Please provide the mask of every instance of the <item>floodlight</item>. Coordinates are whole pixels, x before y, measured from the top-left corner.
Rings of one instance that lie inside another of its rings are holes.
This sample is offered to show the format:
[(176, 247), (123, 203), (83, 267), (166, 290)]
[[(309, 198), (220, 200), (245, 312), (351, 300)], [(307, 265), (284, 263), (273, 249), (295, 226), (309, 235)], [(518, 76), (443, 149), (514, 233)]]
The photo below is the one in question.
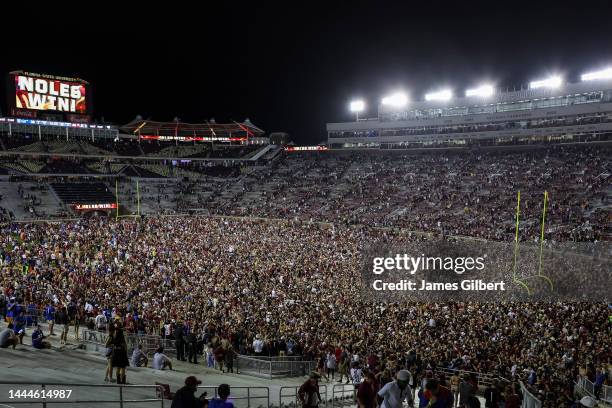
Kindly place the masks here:
[(438, 101), (446, 101), (451, 99), (453, 95), (451, 90), (447, 89), (443, 90), (442, 90), (426, 94), (424, 98), (428, 101), (440, 100)]
[(612, 79), (612, 67), (605, 69), (581, 75), (581, 80), (583, 81), (596, 80), (608, 79)]
[(365, 108), (365, 102), (362, 100), (355, 100), (350, 102), (350, 111), (353, 112), (360, 112), (364, 110)]
[(396, 107), (401, 107), (406, 105), (408, 101), (406, 94), (399, 92), (397, 92), (382, 99), (382, 103), (385, 105), (388, 105)]
[(476, 96), (481, 97), (488, 97), (494, 94), (494, 87), (490, 85), (482, 85), (476, 88), (466, 90), (466, 94), (465, 92), (466, 97)]
[(552, 88), (556, 88), (562, 85), (563, 81), (562, 77), (560, 76), (556, 75), (542, 80), (532, 81), (530, 84), (530, 89), (535, 89), (545, 87)]

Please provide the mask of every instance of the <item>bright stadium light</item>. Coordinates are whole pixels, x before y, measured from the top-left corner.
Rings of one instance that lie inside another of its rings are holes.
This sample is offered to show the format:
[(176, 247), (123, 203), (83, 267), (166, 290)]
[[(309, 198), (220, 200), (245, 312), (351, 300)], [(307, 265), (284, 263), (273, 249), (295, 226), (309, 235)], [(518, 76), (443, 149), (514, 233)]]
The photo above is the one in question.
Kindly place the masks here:
[(365, 102), (362, 100), (355, 100), (351, 102), (350, 103), (350, 111), (353, 112), (360, 112), (364, 110), (365, 108)]
[(471, 89), (467, 89), (465, 93), (466, 97), (476, 96), (481, 97), (488, 97), (494, 94), (494, 87), (491, 85), (482, 85), (478, 87)]
[(362, 100), (353, 100), (355, 101), (351, 101), (349, 107), (351, 112), (355, 113), (356, 119), (356, 121), (359, 121), (359, 112), (361, 112), (365, 110), (365, 102)]
[(446, 101), (451, 99), (453, 95), (451, 90), (447, 89), (443, 90), (442, 90), (426, 94), (424, 98), (428, 101), (435, 101), (433, 100), (442, 101)]
[(396, 107), (400, 107), (405, 106), (408, 102), (408, 100), (407, 95), (401, 92), (397, 92), (382, 99), (382, 104)]
[(608, 79), (612, 79), (612, 67), (609, 68), (581, 75), (581, 80), (583, 81), (598, 80)]
[(535, 89), (545, 87), (552, 88), (556, 88), (562, 85), (563, 81), (564, 80), (560, 77), (562, 76), (555, 75), (545, 79), (530, 82), (530, 89)]

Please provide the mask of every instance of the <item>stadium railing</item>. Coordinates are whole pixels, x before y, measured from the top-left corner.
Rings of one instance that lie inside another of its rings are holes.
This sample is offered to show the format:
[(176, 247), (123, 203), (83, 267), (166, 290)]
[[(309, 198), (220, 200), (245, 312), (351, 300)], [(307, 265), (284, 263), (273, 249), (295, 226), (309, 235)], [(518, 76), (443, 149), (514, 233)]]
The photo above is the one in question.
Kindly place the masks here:
[[(281, 408), (289, 406), (298, 407), (302, 405), (298, 398), (298, 394), (299, 386), (282, 386), (279, 390), (279, 408)], [(321, 402), (323, 407), (327, 408), (328, 404), (327, 391), (328, 393), (327, 385), (323, 384), (319, 384), (319, 392), (321, 396), (322, 401)]]
[[(505, 383), (509, 383), (509, 380), (501, 376), (494, 374), (482, 373), (456, 369), (446, 369), (442, 368), (436, 370), (436, 373), (442, 373), (445, 375), (450, 376), (456, 373), (462, 376), (467, 374), (468, 375), (475, 376), (479, 387), (491, 385), (495, 380)], [(542, 408), (542, 402), (531, 393), (525, 386), (522, 381), (519, 381), (520, 386), (523, 397), (521, 408)]]
[[(127, 334), (125, 336), (127, 345), (129, 351), (133, 350), (136, 345), (140, 344), (144, 353), (147, 354), (152, 354), (160, 346), (164, 347), (164, 354), (175, 356), (176, 354), (176, 349), (174, 340), (153, 335)], [(80, 340), (82, 344), (91, 344), (95, 346), (96, 351), (103, 351), (108, 337), (108, 332), (96, 331), (82, 328)]]
[(275, 358), (266, 357), (262, 358), (252, 356), (238, 355), (235, 361), (235, 365), (240, 373), (269, 379), (283, 377), (294, 377), (305, 376), (315, 368), (315, 361), (304, 361), (292, 359), (287, 359), (283, 357)]
[[(169, 402), (157, 397), (158, 391), (164, 392), (160, 385), (131, 385), (109, 384), (91, 384), (38, 382), (0, 381), (0, 391), (3, 397), (0, 401), (0, 406), (12, 406), (22, 404), (29, 406), (52, 407), (56, 404), (62, 406), (69, 405), (79, 407), (107, 407), (112, 404), (121, 408), (125, 406), (159, 406), (163, 408), (165, 403), (169, 406)], [(104, 391), (108, 391), (112, 394), (116, 393), (116, 398), (108, 397)]]
[(339, 405), (352, 405), (355, 403), (356, 395), (356, 389), (354, 384), (350, 383), (351, 384), (334, 384), (332, 388), (332, 407)]
[(521, 408), (542, 408), (542, 402), (531, 393), (525, 386), (522, 381), (519, 381), (520, 386), (523, 399), (522, 398), (522, 403)]
[(253, 354), (251, 355), (240, 355), (243, 356), (248, 357), (255, 358), (259, 360), (270, 361), (301, 361), (304, 357), (300, 355), (290, 355), (292, 356), (286, 355), (279, 356), (265, 355), (261, 355)]
[(478, 387), (484, 386), (488, 386), (492, 384), (494, 380), (507, 381), (507, 380), (500, 376), (495, 374), (483, 373), (464, 370), (458, 369), (442, 368), (438, 368), (435, 370), (437, 374), (443, 374), (447, 379), (454, 374), (458, 374), (461, 378), (466, 375), (475, 377), (477, 381)]
[[(576, 386), (582, 394), (586, 394), (590, 396), (595, 397), (595, 384), (586, 377), (581, 376), (576, 383)], [(602, 385), (601, 389), (599, 392), (598, 398), (612, 405), (612, 386)]]

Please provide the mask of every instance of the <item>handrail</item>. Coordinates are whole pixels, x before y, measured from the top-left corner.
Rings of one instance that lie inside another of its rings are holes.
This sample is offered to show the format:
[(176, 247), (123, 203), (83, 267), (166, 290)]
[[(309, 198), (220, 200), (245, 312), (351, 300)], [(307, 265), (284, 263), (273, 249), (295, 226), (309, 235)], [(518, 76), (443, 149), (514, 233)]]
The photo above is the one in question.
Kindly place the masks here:
[(292, 360), (294, 359), (284, 360), (258, 359), (257, 357), (241, 355), (238, 355), (235, 360), (235, 367), (240, 373), (248, 375), (261, 376), (270, 379), (277, 377), (299, 377), (305, 375), (314, 368), (315, 361)]
[(521, 392), (523, 396), (521, 408), (542, 408), (542, 402), (529, 391), (525, 386), (523, 382), (519, 380), (520, 388), (521, 388)]
[[(281, 386), (279, 390), (279, 403), (278, 407), (281, 408), (288, 406), (290, 404), (283, 404), (283, 398), (290, 398), (294, 404), (298, 405), (299, 400), (298, 396), (299, 384), (294, 386)], [(328, 389), (326, 384), (319, 384), (318, 386), (319, 392), (322, 397), (323, 407), (327, 408), (329, 400), (328, 395)], [(283, 390), (292, 390), (292, 392), (288, 394), (283, 394)], [(332, 399), (332, 407), (333, 405), (333, 397)]]
[[(146, 346), (144, 352), (152, 352), (160, 345), (164, 347), (164, 351), (168, 354), (175, 354), (175, 348), (174, 339), (153, 335), (129, 333), (125, 335), (128, 348), (132, 348), (138, 344)], [(104, 346), (109, 332), (96, 330), (82, 329), (80, 340), (81, 344), (88, 343)], [(98, 341), (98, 335), (100, 339)]]
[(314, 360), (309, 360), (299, 359), (304, 356), (262, 356), (260, 357), (256, 355), (252, 355), (238, 354), (238, 358), (239, 357), (243, 359), (256, 361), (261, 362), (311, 362)]
[(507, 382), (511, 382), (503, 377), (497, 374), (493, 373), (484, 373), (472, 371), (464, 370), (456, 368), (438, 368), (434, 371), (441, 372), (445, 374), (456, 374), (462, 375), (467, 374), (475, 376), (479, 385), (490, 385), (492, 382), (492, 380), (497, 380)]
[(599, 398), (608, 403), (612, 404), (612, 386), (602, 385), (598, 393), (595, 389), (595, 384), (586, 377), (580, 376), (575, 384), (581, 390), (588, 395), (595, 398), (599, 397)]
[(256, 359), (262, 361), (270, 361), (274, 362), (281, 361), (285, 362), (290, 361), (311, 361), (309, 360), (305, 360), (303, 355), (291, 355), (279, 356), (281, 355), (275, 356), (267, 355), (245, 354), (238, 354), (239, 357), (244, 358)]
[(331, 395), (332, 403), (332, 407), (336, 405), (336, 401), (341, 401), (349, 398), (352, 402), (356, 401), (357, 394), (356, 393), (357, 390), (352, 382), (348, 384), (334, 384), (332, 387), (332, 397)]

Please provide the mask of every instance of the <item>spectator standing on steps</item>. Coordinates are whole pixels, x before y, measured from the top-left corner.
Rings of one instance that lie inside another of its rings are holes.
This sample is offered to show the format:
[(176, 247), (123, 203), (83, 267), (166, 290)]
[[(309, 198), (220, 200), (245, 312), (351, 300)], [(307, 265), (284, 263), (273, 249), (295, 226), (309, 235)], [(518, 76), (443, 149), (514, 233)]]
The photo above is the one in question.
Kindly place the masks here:
[(187, 361), (185, 357), (185, 340), (184, 327), (183, 323), (179, 321), (176, 326), (174, 336), (175, 334), (175, 342), (177, 353), (177, 360), (182, 361)]
[(47, 305), (44, 310), (45, 320), (47, 321), (49, 329), (49, 334), (50, 336), (54, 336), (55, 334), (53, 330), (54, 325), (55, 321), (55, 315), (56, 311), (52, 304), (51, 303), (47, 303)]

